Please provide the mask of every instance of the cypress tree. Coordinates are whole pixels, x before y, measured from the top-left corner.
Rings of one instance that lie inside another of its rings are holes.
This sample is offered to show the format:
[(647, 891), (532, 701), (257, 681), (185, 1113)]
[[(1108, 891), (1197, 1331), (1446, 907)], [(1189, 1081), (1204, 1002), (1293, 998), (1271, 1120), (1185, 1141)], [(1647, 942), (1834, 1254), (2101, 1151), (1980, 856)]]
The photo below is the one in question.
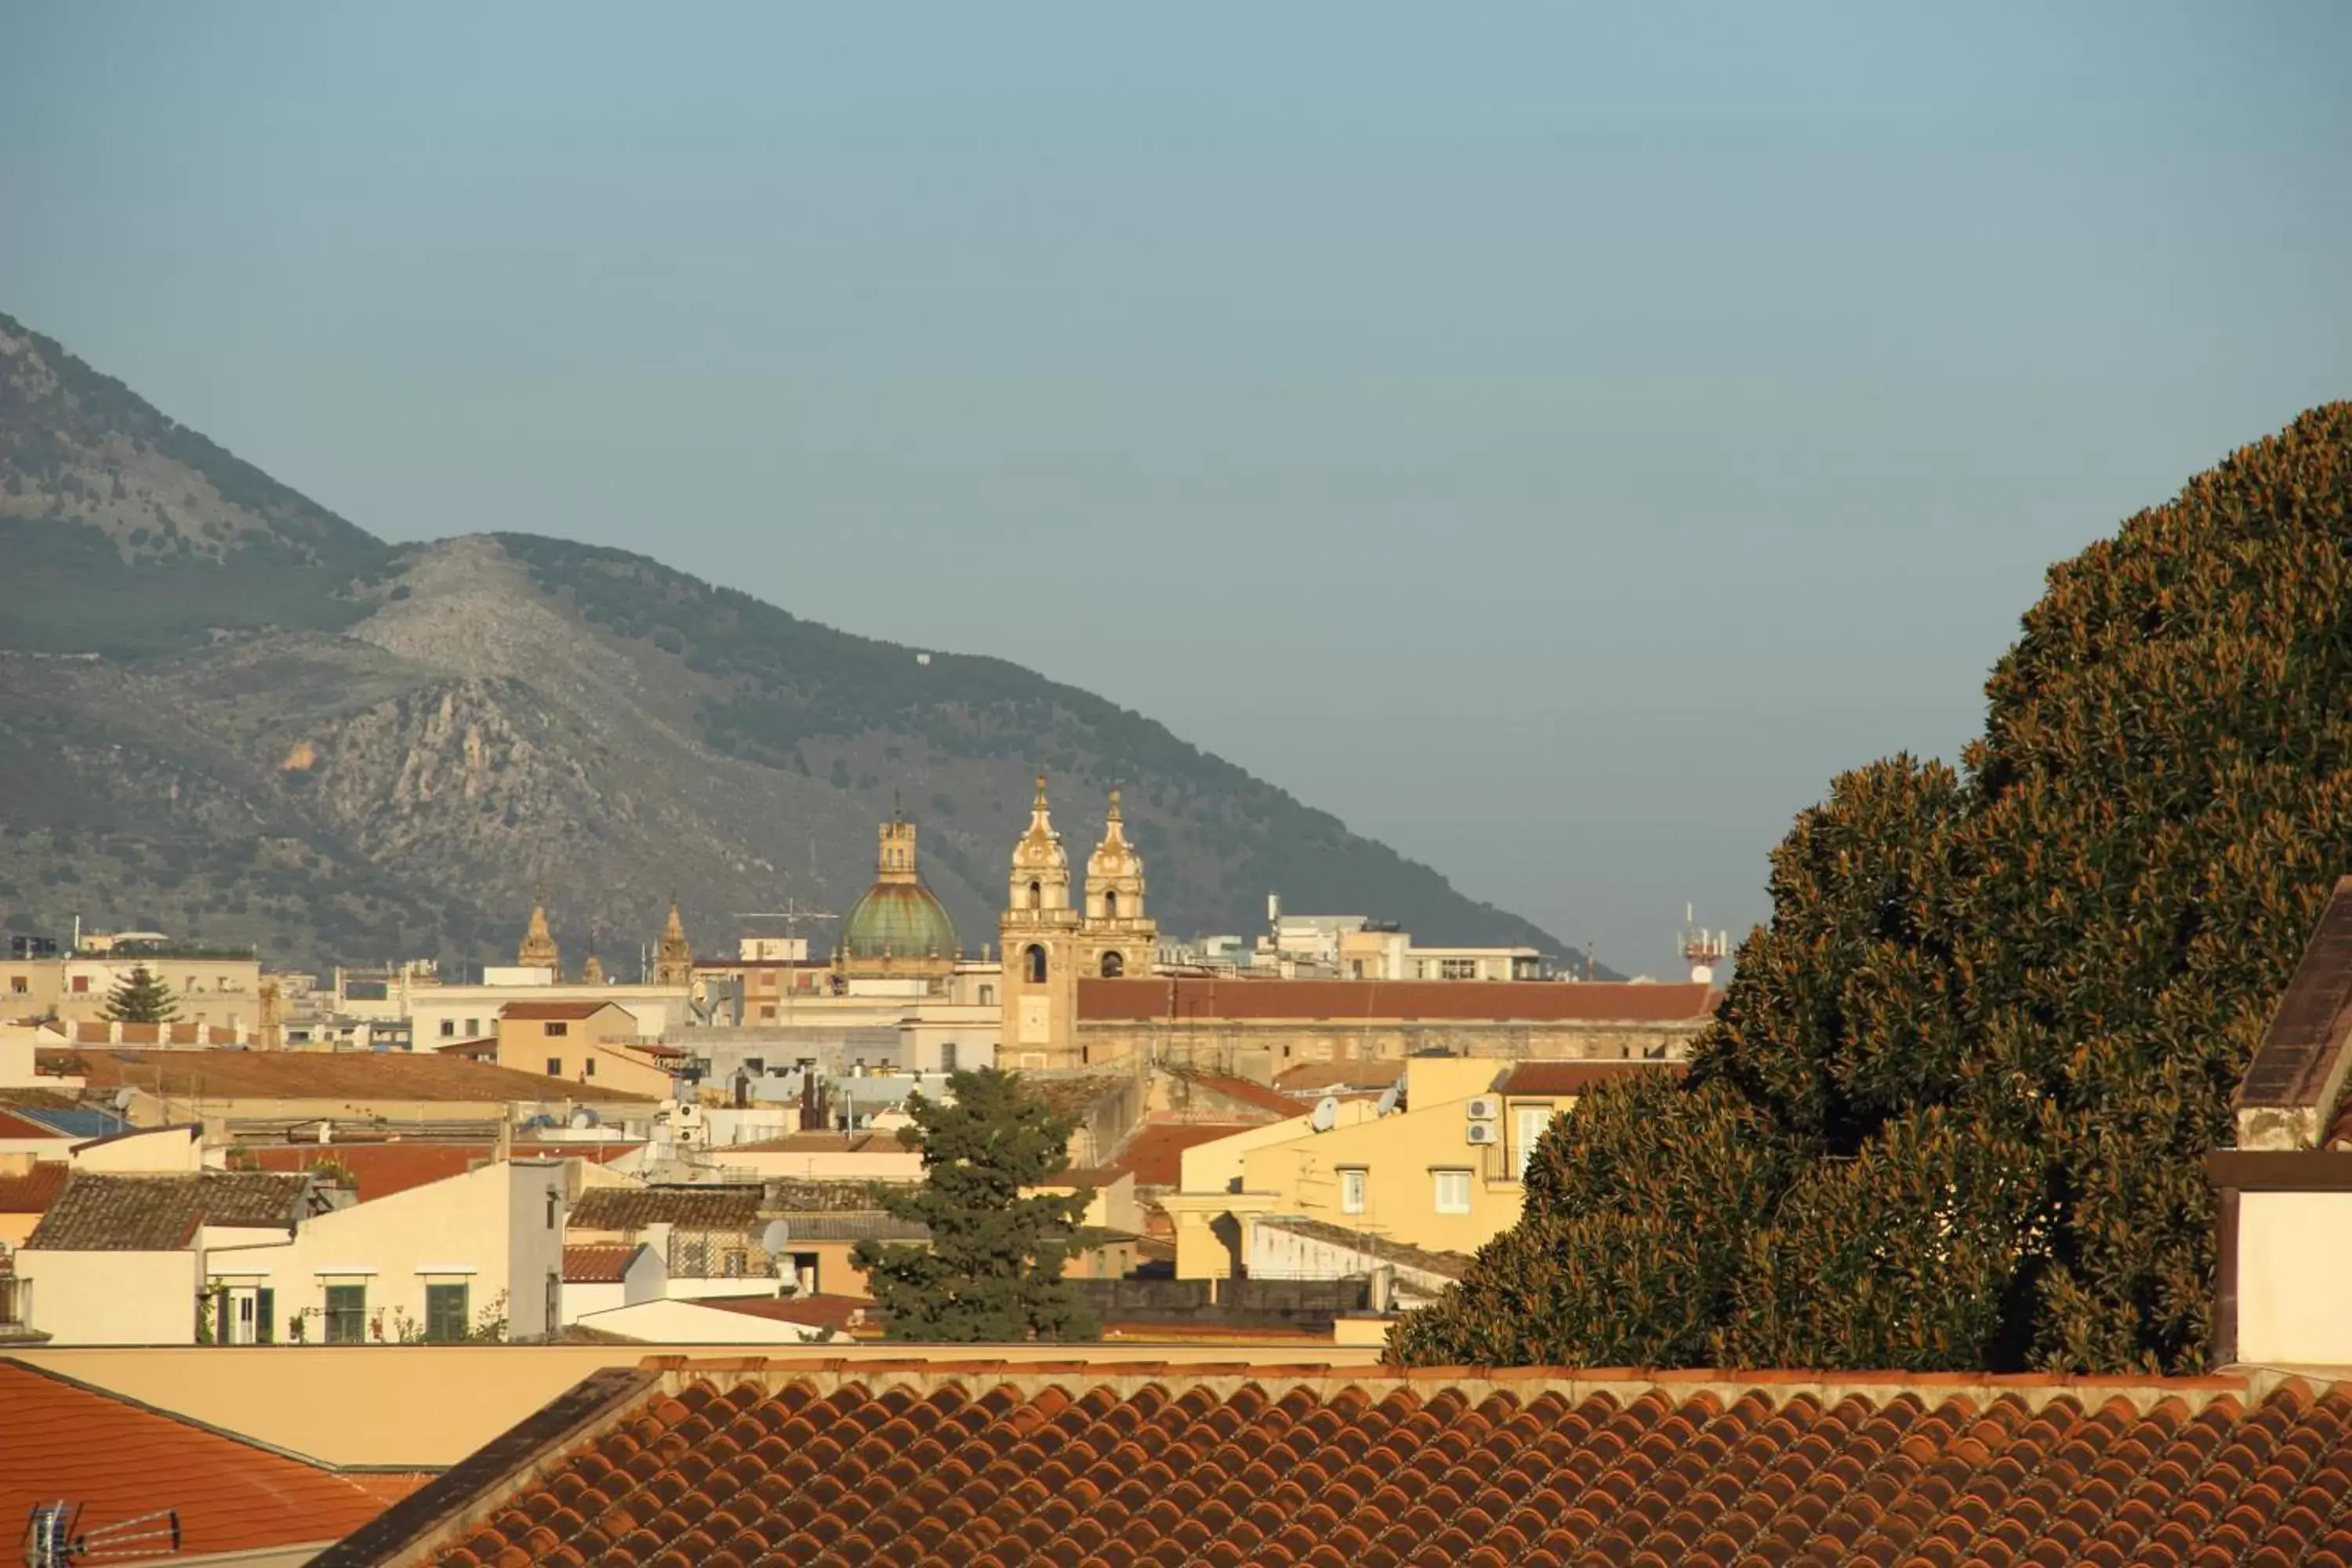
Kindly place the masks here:
[(901, 1142), (921, 1152), (926, 1179), (909, 1191), (881, 1189), (879, 1200), (889, 1214), (927, 1226), (928, 1245), (859, 1244), (855, 1254), (894, 1339), (952, 1342), (1003, 1342), (1030, 1340), (1091, 1340), (1099, 1334), (1093, 1312), (1061, 1274), (1066, 1259), (1086, 1239), (1079, 1226), (1091, 1195), (1024, 1195), (1024, 1190), (1049, 1182), (1067, 1169), (1066, 1145), (1077, 1122), (1056, 1117), (1013, 1075), (991, 1068), (950, 1075), (951, 1103), (914, 1097), (908, 1109), (916, 1125), (900, 1132)]
[(100, 1016), (106, 1020), (142, 1023), (160, 1023), (176, 1018), (176, 1002), (169, 984), (142, 964), (135, 967), (112, 988)]
[(2352, 403), (2314, 409), (2048, 574), (2047, 589), (1989, 680), (1987, 729), (1955, 770), (1899, 756), (1840, 777), (1771, 856), (1772, 918), (1744, 942), (1724, 1006), (1683, 1081), (1598, 1092), (1549, 1133), (1531, 1171), (1523, 1223), (1485, 1247), (1465, 1281), (1391, 1335), (1407, 1361), (2191, 1372), (2206, 1364), (2212, 1306), (2214, 1207), (2200, 1157), (2229, 1138), (2228, 1100), (2335, 879), (2352, 860)]

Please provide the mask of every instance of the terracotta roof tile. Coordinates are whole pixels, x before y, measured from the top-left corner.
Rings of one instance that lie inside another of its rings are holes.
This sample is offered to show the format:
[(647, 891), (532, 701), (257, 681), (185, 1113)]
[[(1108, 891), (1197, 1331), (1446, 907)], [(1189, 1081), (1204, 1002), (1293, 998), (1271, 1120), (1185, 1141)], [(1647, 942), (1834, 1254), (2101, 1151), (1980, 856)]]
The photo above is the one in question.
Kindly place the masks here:
[(0, 1214), (44, 1214), (51, 1207), (71, 1173), (70, 1165), (59, 1160), (37, 1163), (29, 1172), (18, 1175), (0, 1176)]
[(1179, 1067), (1171, 1069), (1172, 1075), (1194, 1090), (1269, 1114), (1274, 1119), (1285, 1119), (1303, 1113), (1308, 1108), (1294, 1097), (1272, 1086), (1231, 1075), (1212, 1072), (1197, 1068)]
[(1683, 1064), (1620, 1060), (1547, 1060), (1523, 1062), (1511, 1068), (1495, 1090), (1506, 1096), (1580, 1095), (1600, 1084), (1661, 1071), (1679, 1078), (1685, 1069)]
[(567, 1245), (563, 1249), (562, 1279), (563, 1283), (623, 1283), (629, 1267), (645, 1248), (644, 1244), (612, 1243)]
[(340, 1471), (132, 1402), (10, 1359), (0, 1361), (0, 1518), (11, 1532), (20, 1531), (32, 1507), (63, 1498), (79, 1505), (85, 1530), (167, 1507), (180, 1513), (183, 1554), (193, 1557), (335, 1540), (358, 1527), (425, 1482), (424, 1474)]
[(27, 1250), (98, 1251), (171, 1251), (188, 1247), (202, 1225), (290, 1228), (300, 1213), (311, 1179), (302, 1175), (249, 1173), (212, 1173), (197, 1175), (137, 1176), (74, 1172), (24, 1245)]
[(69, 1057), (79, 1061), (89, 1089), (103, 1093), (123, 1087), (162, 1090), (176, 1099), (391, 1100), (434, 1101), (541, 1101), (566, 1098), (606, 1102), (646, 1100), (648, 1097), (602, 1089), (583, 1095), (579, 1085), (433, 1053), (158, 1049), (39, 1053), (44, 1069), (60, 1070)]
[(64, 1139), (65, 1135), (49, 1126), (15, 1114), (0, 1108), (0, 1140), (26, 1140)]
[(1401, 1059), (1360, 1060), (1299, 1063), (1285, 1069), (1276, 1076), (1275, 1086), (1293, 1098), (1313, 1098), (1326, 1091), (1383, 1089), (1403, 1077), (1405, 1063)]
[(1187, 977), (1172, 975), (1116, 979), (1079, 978), (1076, 1006), (1080, 1021), (1131, 1021), (1207, 1019), (1585, 1022), (1592, 1024), (1695, 1024), (1711, 1016), (1723, 996), (1719, 989), (1696, 983), (1392, 982)]
[(1282, 1563), (2220, 1563), (2320, 1561), (2352, 1532), (2352, 1400), (2290, 1383), (2256, 1404), (2204, 1380), (2137, 1387), (1974, 1378), (1839, 1378), (1834, 1401), (1799, 1385), (1822, 1374), (1682, 1373), (1646, 1384), (1637, 1374), (1531, 1369), (1387, 1373), (1313, 1366), (833, 1361), (689, 1363), (672, 1359), (624, 1384), (550, 1460), (476, 1472), (388, 1515), (320, 1568), (391, 1560), (460, 1563), (1027, 1564)]
[(532, 1021), (576, 1021), (589, 1019), (615, 1003), (592, 1001), (550, 1001), (546, 1002), (511, 1002), (501, 1006), (499, 1016), (504, 1018)]
[[(498, 1146), (486, 1142), (436, 1142), (404, 1141), (378, 1142), (338, 1142), (323, 1145), (313, 1142), (246, 1146), (245, 1153), (264, 1171), (304, 1173), (323, 1163), (340, 1165), (352, 1174), (359, 1202), (371, 1202), (436, 1181), (459, 1175), (498, 1158)], [(514, 1157), (580, 1158), (600, 1163), (608, 1163), (642, 1147), (636, 1143), (524, 1142), (510, 1146)]]
[(666, 1223), (698, 1230), (746, 1231), (757, 1225), (763, 1193), (756, 1186), (592, 1187), (583, 1192), (568, 1212), (568, 1226), (578, 1231), (634, 1231), (651, 1225)]
[[(1148, 1123), (1137, 1130), (1124, 1148), (1102, 1167), (1107, 1174), (1131, 1171), (1138, 1187), (1176, 1187), (1181, 1184), (1181, 1155), (1185, 1150), (1260, 1126), (1255, 1122), (1219, 1122), (1212, 1123)], [(1297, 1114), (1306, 1108), (1294, 1105), (1291, 1114)]]

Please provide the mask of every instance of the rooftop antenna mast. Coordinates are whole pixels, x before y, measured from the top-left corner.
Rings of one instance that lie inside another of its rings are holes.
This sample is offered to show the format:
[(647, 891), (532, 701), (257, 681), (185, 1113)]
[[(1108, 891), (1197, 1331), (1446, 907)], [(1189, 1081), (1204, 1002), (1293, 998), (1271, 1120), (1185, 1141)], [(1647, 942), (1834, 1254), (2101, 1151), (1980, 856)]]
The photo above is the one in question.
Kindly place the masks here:
[(1680, 952), (1690, 966), (1690, 980), (1696, 984), (1710, 984), (1715, 980), (1716, 968), (1729, 955), (1728, 930), (1712, 932), (1695, 925), (1695, 905), (1686, 903), (1685, 929), (1680, 938)]
[(77, 1529), (82, 1507), (60, 1500), (31, 1508), (24, 1541), (25, 1559), (29, 1568), (69, 1568), (79, 1563), (126, 1562), (177, 1555), (183, 1540), (177, 1510), (163, 1509), (84, 1530)]

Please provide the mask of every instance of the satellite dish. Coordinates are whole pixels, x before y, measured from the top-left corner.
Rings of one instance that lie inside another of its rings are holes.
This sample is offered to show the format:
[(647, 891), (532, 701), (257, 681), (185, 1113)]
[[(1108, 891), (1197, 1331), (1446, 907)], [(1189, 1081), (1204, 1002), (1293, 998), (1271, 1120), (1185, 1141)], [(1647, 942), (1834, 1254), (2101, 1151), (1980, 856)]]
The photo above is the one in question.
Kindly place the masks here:
[(1375, 1112), (1376, 1117), (1384, 1117), (1395, 1111), (1401, 1100), (1403, 1084), (1401, 1078), (1393, 1082), (1383, 1091), (1377, 1103)]
[(573, 1130), (587, 1130), (600, 1125), (600, 1119), (597, 1113), (590, 1109), (583, 1108), (573, 1113), (569, 1123)]
[(112, 1097), (111, 1103), (117, 1111), (127, 1111), (131, 1105), (134, 1090), (127, 1085), (119, 1089)]
[(772, 1258), (783, 1251), (790, 1240), (789, 1222), (781, 1218), (770, 1222), (763, 1229), (761, 1238), (761, 1248)]
[(1335, 1128), (1339, 1102), (1334, 1095), (1327, 1094), (1318, 1100), (1311, 1114), (1310, 1126), (1315, 1132), (1328, 1131)]

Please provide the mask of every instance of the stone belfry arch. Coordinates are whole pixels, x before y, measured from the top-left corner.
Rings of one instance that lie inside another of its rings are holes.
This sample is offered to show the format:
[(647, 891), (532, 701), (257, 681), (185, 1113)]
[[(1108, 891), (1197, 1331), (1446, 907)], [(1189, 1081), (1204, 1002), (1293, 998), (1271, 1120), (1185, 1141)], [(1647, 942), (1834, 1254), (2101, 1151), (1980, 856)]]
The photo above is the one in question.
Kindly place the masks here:
[(1146, 908), (1147, 887), (1142, 859), (1125, 837), (1120, 790), (1114, 786), (1109, 792), (1104, 837), (1087, 862), (1085, 889), (1085, 910), (1080, 928), (1079, 956), (1084, 976), (1108, 978), (1145, 976), (1152, 973), (1157, 958), (1157, 929)]
[(1009, 868), (1007, 905), (999, 920), (1002, 958), (1000, 1065), (1014, 1069), (1081, 1066), (1083, 1056), (1076, 1043), (1076, 995), (1081, 961), (1079, 940), (1081, 912), (1071, 903), (1069, 858), (1051, 820), (1045, 773), (1038, 773), (1030, 825), (1013, 847)]

